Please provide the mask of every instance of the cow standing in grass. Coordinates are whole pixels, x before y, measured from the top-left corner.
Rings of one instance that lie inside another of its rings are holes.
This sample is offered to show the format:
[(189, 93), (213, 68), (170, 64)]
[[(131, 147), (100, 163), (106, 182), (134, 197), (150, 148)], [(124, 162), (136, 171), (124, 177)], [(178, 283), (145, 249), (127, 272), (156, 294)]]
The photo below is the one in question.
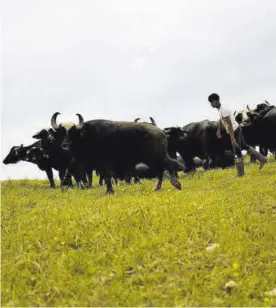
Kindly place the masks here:
[[(46, 172), (50, 185), (51, 188), (55, 188), (55, 183), (53, 177), (53, 173), (51, 164), (49, 160), (49, 156), (42, 150), (41, 145), (41, 141), (38, 141), (26, 147), (22, 146), (24, 145), (18, 146), (16, 146), (12, 147), (9, 153), (3, 161), (4, 164), (15, 164), (19, 162), (20, 161), (24, 161), (32, 163), (37, 165), (39, 169)], [(37, 155), (38, 153), (39, 151), (39, 155)]]
[[(106, 194), (114, 193), (111, 181), (112, 172), (122, 172), (131, 170), (135, 170), (135, 166), (140, 163), (144, 163), (151, 169), (156, 170), (156, 175), (158, 179), (155, 190), (161, 189), (164, 170), (169, 170), (172, 185), (181, 190), (181, 185), (176, 176), (177, 168), (184, 170), (184, 166), (169, 157), (167, 151), (167, 140), (166, 136), (162, 130), (151, 124), (145, 123), (124, 122), (105, 120), (101, 119), (84, 122), (83, 118), (80, 114), (76, 114), (79, 118), (79, 124), (71, 127), (68, 131), (61, 129), (55, 130), (64, 140), (63, 147), (70, 147), (73, 155), (73, 160), (70, 165), (77, 163), (78, 165), (92, 170), (97, 169), (104, 178), (107, 187)], [(70, 167), (68, 171), (70, 174)]]
[(51, 121), (52, 129), (43, 129), (36, 133), (33, 138), (40, 140), (42, 149), (48, 156), (48, 160), (51, 166), (58, 171), (61, 182), (65, 185), (72, 186), (71, 174), (75, 179), (78, 184), (81, 180), (87, 188), (92, 185), (92, 171), (83, 170), (76, 166), (71, 166), (71, 173), (67, 175), (65, 180), (65, 172), (69, 165), (72, 159), (72, 154), (69, 148), (61, 148), (62, 142), (63, 144), (62, 134), (57, 133), (61, 131), (65, 131), (74, 123), (64, 123), (57, 126), (56, 119), (58, 113), (56, 113), (51, 117)]
[(260, 151), (263, 155), (267, 156), (269, 149), (276, 156), (276, 106), (271, 105), (266, 101), (264, 102), (266, 103), (258, 104), (256, 108), (252, 110), (247, 105), (247, 110), (240, 111), (236, 115), (236, 121), (241, 125), (243, 133), (245, 140), (249, 145), (254, 146), (260, 146)]

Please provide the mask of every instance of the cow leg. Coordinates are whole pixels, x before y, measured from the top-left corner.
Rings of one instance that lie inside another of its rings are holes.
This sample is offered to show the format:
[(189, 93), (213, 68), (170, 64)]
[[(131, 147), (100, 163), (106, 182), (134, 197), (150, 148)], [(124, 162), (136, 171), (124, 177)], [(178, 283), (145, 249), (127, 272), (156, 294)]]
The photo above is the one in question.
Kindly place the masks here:
[[(214, 153), (210, 156), (209, 161), (209, 163), (211, 159), (210, 168), (213, 169), (218, 168), (218, 164), (219, 158), (217, 154), (215, 153)], [(223, 154), (220, 156), (223, 157)]]
[(190, 173), (196, 171), (195, 165), (194, 165), (193, 161), (193, 157), (189, 156), (190, 157), (184, 156), (181, 155), (181, 157), (183, 160), (185, 164), (185, 168), (184, 173)]
[(89, 184), (87, 180), (86, 173), (85, 171), (82, 171), (80, 175), (81, 182), (83, 183), (84, 187), (85, 188), (89, 188)]
[(134, 183), (137, 184), (141, 184), (140, 180), (138, 176), (135, 176), (134, 179)]
[(163, 180), (164, 169), (163, 168), (158, 172), (158, 176), (157, 179), (158, 179), (155, 186), (154, 191), (157, 191), (161, 189)]
[(105, 167), (99, 172), (100, 174), (103, 178), (105, 182), (107, 190), (106, 191), (106, 195), (110, 194), (114, 194), (114, 190), (112, 186), (112, 174), (108, 167)]
[(114, 190), (112, 186), (111, 177), (111, 176), (106, 175), (104, 178), (106, 184), (107, 190), (106, 189), (106, 194), (114, 194)]
[(208, 156), (207, 158), (206, 156), (203, 160), (203, 165), (202, 165), (204, 170), (206, 171), (211, 168), (209, 160)]
[(132, 184), (131, 179), (132, 181), (132, 177), (130, 172), (126, 172), (125, 175), (125, 181), (127, 185), (131, 185)]
[(179, 180), (178, 179), (177, 174), (177, 170), (175, 161), (168, 157), (166, 157), (164, 163), (165, 168), (167, 169), (170, 175), (170, 181), (173, 186), (177, 189), (181, 190), (181, 184)]
[(251, 155), (250, 158), (250, 164), (252, 164), (256, 163), (256, 158), (255, 157)]
[(65, 176), (64, 177), (61, 181), (61, 187), (62, 191), (65, 185), (66, 185), (66, 181), (67, 181), (69, 177), (71, 182), (72, 182), (71, 177), (72, 174), (76, 182), (78, 188), (84, 188), (81, 182), (82, 180), (82, 169), (80, 165), (74, 160), (72, 160), (65, 172)]
[(268, 153), (268, 148), (265, 148), (260, 146), (260, 154), (266, 157), (267, 157)]
[(104, 179), (102, 175), (100, 175), (99, 178), (99, 186), (103, 186), (103, 183)]
[(53, 173), (52, 168), (48, 168), (44, 171), (46, 171), (47, 176), (50, 183), (50, 187), (53, 188), (57, 187), (55, 185), (55, 183), (53, 179)]
[(77, 164), (75, 161), (72, 166), (74, 170), (75, 178), (77, 183), (77, 187), (82, 189), (90, 187), (89, 186), (87, 179), (87, 170), (86, 166), (82, 164)]
[(86, 173), (88, 180), (88, 188), (91, 188), (92, 187), (93, 177), (93, 170), (88, 170), (90, 171), (86, 171)]
[(113, 174), (112, 179), (112, 183), (116, 185), (118, 184), (118, 181), (116, 176), (114, 175), (116, 174)]
[(65, 170), (63, 169), (62, 169), (58, 171), (59, 173), (60, 182), (61, 181), (63, 181), (63, 184), (66, 186), (72, 187), (73, 185), (72, 181), (71, 174), (67, 174), (67, 175), (65, 178), (66, 168)]

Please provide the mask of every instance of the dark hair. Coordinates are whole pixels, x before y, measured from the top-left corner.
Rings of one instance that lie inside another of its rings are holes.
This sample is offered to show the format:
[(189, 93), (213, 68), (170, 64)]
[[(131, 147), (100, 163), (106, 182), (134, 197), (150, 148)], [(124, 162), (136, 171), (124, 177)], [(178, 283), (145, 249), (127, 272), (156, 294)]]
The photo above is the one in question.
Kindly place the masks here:
[(210, 96), (209, 94), (208, 101), (211, 102), (215, 100), (219, 100), (220, 99), (218, 94), (214, 93), (213, 92)]

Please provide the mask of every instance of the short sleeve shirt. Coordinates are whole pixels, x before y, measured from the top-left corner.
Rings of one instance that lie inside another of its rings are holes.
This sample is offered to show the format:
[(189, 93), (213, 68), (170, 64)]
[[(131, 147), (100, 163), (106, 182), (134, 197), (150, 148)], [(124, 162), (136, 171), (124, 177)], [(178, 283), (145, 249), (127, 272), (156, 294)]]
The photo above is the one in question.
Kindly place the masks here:
[(224, 126), (227, 132), (229, 133), (228, 124), (224, 119), (224, 118), (229, 116), (233, 127), (234, 132), (239, 126), (239, 125), (236, 121), (233, 113), (230, 109), (221, 105), (220, 109), (218, 109), (218, 111), (220, 119)]

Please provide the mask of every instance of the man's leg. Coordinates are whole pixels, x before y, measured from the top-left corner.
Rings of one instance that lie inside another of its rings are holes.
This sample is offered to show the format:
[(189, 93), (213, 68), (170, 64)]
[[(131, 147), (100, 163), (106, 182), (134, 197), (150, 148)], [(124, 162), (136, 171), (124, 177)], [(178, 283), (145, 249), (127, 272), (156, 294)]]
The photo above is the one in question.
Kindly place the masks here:
[(262, 155), (252, 147), (247, 144), (246, 143), (243, 136), (241, 127), (240, 130), (241, 149), (242, 148), (246, 150), (248, 155), (250, 155), (254, 158), (260, 162), (259, 169), (261, 169), (267, 161), (267, 159), (266, 157)]
[(242, 132), (240, 127), (235, 130), (235, 139), (237, 143), (237, 146), (233, 146), (234, 153), (237, 158), (235, 158), (235, 162), (238, 174), (238, 176), (244, 176), (244, 164), (243, 157), (241, 149), (242, 149)]

